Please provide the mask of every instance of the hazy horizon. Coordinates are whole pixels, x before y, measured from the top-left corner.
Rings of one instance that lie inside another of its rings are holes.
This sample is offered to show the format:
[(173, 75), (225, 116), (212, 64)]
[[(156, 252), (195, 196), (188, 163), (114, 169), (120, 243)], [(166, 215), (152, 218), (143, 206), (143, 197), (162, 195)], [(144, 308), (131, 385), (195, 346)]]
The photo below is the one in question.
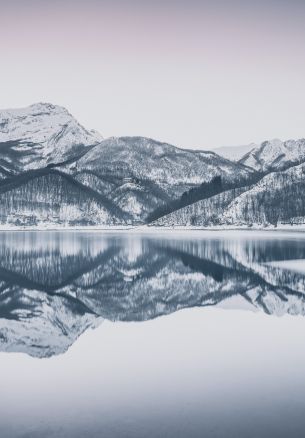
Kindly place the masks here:
[(304, 123), (305, 29), (303, 25), (305, 16), (305, 3), (299, 0), (258, 0), (255, 4), (249, 0), (217, 1), (195, 0), (158, 0), (151, 2), (144, 0), (52, 0), (0, 0), (0, 38), (2, 61), (0, 76), (1, 108), (18, 108), (42, 101), (64, 106), (85, 128), (98, 130), (104, 137), (117, 136), (145, 136), (186, 148), (197, 149), (212, 149), (228, 146), (240, 146), (275, 138), (285, 140), (303, 138), (305, 134)]

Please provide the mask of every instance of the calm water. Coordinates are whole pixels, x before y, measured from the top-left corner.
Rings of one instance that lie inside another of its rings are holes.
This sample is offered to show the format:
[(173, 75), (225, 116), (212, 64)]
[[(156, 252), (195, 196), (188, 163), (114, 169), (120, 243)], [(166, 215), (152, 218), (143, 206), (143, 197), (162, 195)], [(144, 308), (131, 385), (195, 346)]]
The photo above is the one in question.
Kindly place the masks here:
[(304, 437), (305, 432), (305, 234), (226, 232), (163, 233), (155, 235), (66, 232), (2, 232), (0, 238), (0, 437), (59, 437), (133, 437)]

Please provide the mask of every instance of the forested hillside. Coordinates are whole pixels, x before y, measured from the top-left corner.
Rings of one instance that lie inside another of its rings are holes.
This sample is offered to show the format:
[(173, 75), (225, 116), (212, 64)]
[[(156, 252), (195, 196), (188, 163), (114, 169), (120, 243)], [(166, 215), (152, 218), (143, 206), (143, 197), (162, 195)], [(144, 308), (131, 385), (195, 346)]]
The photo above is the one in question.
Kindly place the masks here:
[(39, 103), (20, 109), (0, 111), (0, 226), (72, 226), (137, 225), (146, 224), (178, 226), (237, 226), (295, 224), (304, 222), (304, 184), (305, 140), (290, 141), (271, 140), (254, 147), (238, 161), (232, 161), (213, 152), (182, 149), (166, 143), (143, 137), (114, 137), (103, 139), (101, 135), (80, 125), (65, 108), (46, 103)]
[(251, 226), (255, 225), (264, 226), (283, 224), (305, 224), (305, 164), (290, 168), (283, 172), (276, 172), (269, 174), (260, 180), (257, 184), (239, 189), (229, 190), (205, 200), (200, 201), (191, 205), (176, 211), (155, 221), (153, 225), (168, 226), (215, 226)]

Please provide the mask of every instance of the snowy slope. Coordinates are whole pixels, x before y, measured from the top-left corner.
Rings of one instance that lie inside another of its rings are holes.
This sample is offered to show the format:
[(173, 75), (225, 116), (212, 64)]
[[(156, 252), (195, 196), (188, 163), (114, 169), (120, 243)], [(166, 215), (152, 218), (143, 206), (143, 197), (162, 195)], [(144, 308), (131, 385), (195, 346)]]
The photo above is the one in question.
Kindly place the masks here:
[(106, 139), (91, 149), (76, 162), (68, 167), (69, 171), (76, 179), (102, 193), (106, 196), (111, 196), (120, 208), (133, 215), (135, 220), (143, 221), (148, 213), (152, 211), (159, 205), (180, 197), (184, 192), (206, 181), (210, 181), (215, 176), (220, 175), (224, 181), (234, 181), (253, 175), (253, 170), (237, 163), (232, 162), (212, 152), (184, 150), (168, 144), (142, 137), (123, 137)]
[(156, 226), (164, 226), (168, 227), (183, 226), (201, 226), (206, 227), (214, 225), (219, 225), (226, 207), (240, 194), (244, 192), (247, 188), (235, 189), (226, 191), (211, 197), (194, 203), (173, 212), (154, 221), (151, 225)]
[(224, 223), (235, 224), (270, 224), (275, 225), (279, 223), (286, 224), (294, 224), (305, 223), (305, 164), (301, 164), (282, 172), (274, 172), (267, 175), (247, 191), (243, 193), (234, 200), (223, 213), (223, 218)]
[(94, 131), (89, 131), (80, 125), (65, 108), (47, 103), (38, 103), (25, 108), (20, 109), (0, 110), (0, 167), (12, 172), (45, 166), (51, 163), (57, 163), (71, 158), (85, 151), (87, 147), (97, 143), (102, 140), (101, 135)]
[(176, 211), (155, 221), (153, 225), (162, 226), (216, 226), (249, 226), (256, 225), (265, 226), (281, 224), (305, 224), (305, 163), (297, 166), (292, 167), (285, 171), (271, 173), (262, 178), (259, 182), (251, 187), (227, 191), (207, 199), (200, 201)]
[(34, 171), (26, 172), (8, 181), (4, 181), (0, 187), (0, 204), (1, 208), (0, 223), (3, 227), (13, 225), (22, 226), (53, 226), (82, 225), (105, 225), (124, 224), (128, 216), (124, 213), (110, 200), (95, 192), (89, 188), (74, 180), (70, 176), (56, 170), (46, 168)]
[(214, 152), (221, 156), (233, 161), (237, 161), (239, 160), (255, 148), (259, 147), (256, 143), (252, 143), (248, 145), (234, 146), (229, 146), (221, 147), (213, 149), (213, 153)]
[(249, 152), (240, 159), (239, 163), (249, 166), (258, 171), (263, 171), (263, 172), (275, 170), (281, 170), (293, 165), (298, 164), (305, 160), (305, 139), (295, 140), (289, 140), (284, 142), (278, 139), (275, 139), (270, 141), (266, 141)]
[[(142, 137), (109, 138), (102, 141), (102, 137), (94, 131), (88, 131), (77, 122), (65, 108), (45, 103), (39, 103), (26, 108), (0, 111), (0, 181), (12, 177), (11, 184), (14, 189), (14, 178), (18, 177), (22, 172), (57, 166), (75, 180), (75, 184), (87, 187), (119, 209), (135, 223), (142, 223), (150, 213), (160, 206), (180, 197), (184, 192), (219, 175), (226, 181), (233, 181), (246, 178), (253, 173), (252, 169), (240, 164), (232, 162), (212, 152), (184, 150), (165, 143)], [(11, 194), (13, 205), (7, 209), (10, 194), (8, 188), (3, 199), (6, 203), (1, 219), (1, 223), (14, 223), (21, 220), (27, 209), (30, 222), (35, 217), (33, 224), (41, 221), (41, 207), (38, 212), (37, 200), (33, 198), (33, 207), (28, 205), (28, 199), (23, 206), (20, 194), (16, 200), (16, 190)], [(83, 223), (89, 223), (92, 219), (70, 208), (65, 210), (65, 218), (60, 218), (57, 222), (73, 222), (74, 218), (83, 216)], [(48, 210), (52, 224), (58, 216), (58, 210), (48, 208), (43, 215), (44, 218)], [(49, 188), (51, 193), (62, 184), (53, 177)], [(45, 186), (46, 205), (50, 205), (50, 194), (47, 193), (49, 187)], [(22, 207), (21, 211), (16, 210), (16, 219), (11, 214), (15, 208), (15, 202)], [(26, 187), (20, 192), (25, 196)]]
[[(56, 225), (67, 224), (89, 225), (116, 224), (129, 222), (135, 224), (144, 223), (151, 213), (179, 198), (186, 192), (219, 175), (225, 187), (235, 187), (252, 183), (256, 178), (273, 171), (282, 171), (305, 161), (305, 140), (290, 141), (271, 140), (258, 146), (250, 145), (245, 148), (252, 149), (238, 161), (231, 161), (213, 152), (186, 150), (144, 137), (124, 137), (103, 139), (97, 132), (87, 130), (79, 124), (65, 108), (46, 103), (38, 103), (22, 109), (0, 111), (0, 204), (1, 210), (0, 223), (7, 225), (17, 224), (33, 226), (40, 223)], [(302, 180), (297, 181), (300, 193), (298, 202), (293, 205), (285, 193), (281, 194), (283, 186), (291, 196), (294, 170), (290, 176), (272, 176), (264, 192), (258, 185), (242, 197), (238, 204), (232, 198), (238, 197), (234, 191), (189, 207), (161, 220), (160, 224), (229, 224), (274, 223), (279, 217), (283, 221), (303, 221), (303, 196), (301, 192)], [(241, 152), (241, 148), (228, 148), (221, 152), (234, 159)], [(37, 175), (29, 181), (25, 172), (39, 172), (46, 169), (51, 172), (52, 168), (55, 173)], [(248, 199), (243, 210), (243, 199)]]
[(200, 151), (184, 150), (168, 144), (142, 137), (122, 137), (106, 139), (88, 152), (85, 156), (78, 161), (77, 166), (78, 170), (85, 169), (98, 170), (102, 172), (113, 172), (117, 175), (121, 175), (125, 177), (129, 177), (133, 176), (139, 178), (152, 180), (161, 186), (165, 186), (167, 191), (173, 191), (169, 186), (186, 185), (196, 185), (205, 181), (209, 181), (213, 176), (220, 175), (230, 180), (238, 176), (245, 176), (252, 172), (243, 166), (232, 162), (212, 152)]

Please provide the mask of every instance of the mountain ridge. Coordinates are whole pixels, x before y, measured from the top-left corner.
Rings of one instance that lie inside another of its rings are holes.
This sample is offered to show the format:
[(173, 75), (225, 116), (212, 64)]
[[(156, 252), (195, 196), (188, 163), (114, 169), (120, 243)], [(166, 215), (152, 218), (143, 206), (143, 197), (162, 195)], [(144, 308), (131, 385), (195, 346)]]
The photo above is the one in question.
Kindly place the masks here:
[(207, 199), (202, 200), (180, 209), (164, 217), (158, 219), (151, 225), (162, 226), (200, 226), (205, 227), (224, 226), (245, 226), (252, 227), (253, 225), (264, 227), (283, 225), (297, 225), (305, 223), (305, 162), (297, 166), (293, 166), (283, 171), (272, 172), (264, 176), (256, 183), (250, 186), (237, 189), (232, 189), (224, 191)]
[[(36, 226), (41, 224), (45, 227), (64, 224), (77, 225), (131, 225), (144, 224), (153, 213), (158, 215), (160, 211), (172, 211), (166, 206), (179, 205), (180, 199), (189, 197), (189, 209), (180, 211), (186, 221), (186, 211), (192, 212), (187, 224), (197, 223), (197, 199), (211, 199), (202, 204), (221, 212), (214, 202), (226, 202), (236, 189), (249, 186), (247, 191), (252, 190), (252, 203), (257, 196), (260, 203), (274, 202), (280, 198), (282, 210), (287, 206), (297, 214), (290, 219), (303, 217), (302, 203), (303, 195), (299, 190), (299, 209), (293, 209), (284, 193), (277, 187), (273, 194), (269, 190), (261, 200), (259, 193), (259, 181), (273, 172), (284, 172), (299, 165), (305, 160), (305, 139), (283, 141), (277, 139), (265, 142), (253, 148), (237, 161), (233, 161), (219, 155), (214, 151), (184, 149), (151, 138), (136, 136), (111, 137), (104, 139), (95, 131), (87, 130), (63, 107), (46, 103), (37, 103), (25, 108), (0, 111), (0, 203), (2, 210), (0, 217), (0, 225)], [(221, 180), (218, 198), (213, 198), (213, 192), (206, 187), (217, 179)], [(177, 225), (181, 223), (178, 213), (170, 216), (170, 223), (176, 217)], [(256, 192), (252, 187), (254, 180), (258, 184)], [(221, 195), (229, 188), (233, 190), (230, 194)], [(268, 219), (260, 218), (261, 223), (269, 223)], [(282, 184), (285, 177), (277, 179), (278, 184)], [(218, 221), (225, 223), (224, 218), (219, 217)], [(269, 182), (274, 182), (277, 178), (273, 176)], [(299, 177), (297, 185), (303, 185)], [(256, 222), (249, 219), (246, 224)], [(69, 200), (69, 191), (73, 194)], [(159, 225), (165, 222), (160, 220)]]
[(297, 140), (291, 140), (283, 141), (279, 139), (275, 139), (264, 142), (244, 155), (238, 162), (249, 166), (258, 171), (267, 172), (281, 170), (290, 166), (299, 164), (303, 161), (305, 161), (305, 138)]
[(102, 136), (95, 131), (89, 131), (79, 124), (69, 112), (63, 107), (47, 103), (37, 103), (25, 108), (4, 110), (0, 110), (0, 146), (1, 158), (0, 165), (10, 171), (14, 174), (22, 171), (44, 166), (64, 160), (64, 158), (84, 150), (89, 146), (97, 143), (102, 140)]

